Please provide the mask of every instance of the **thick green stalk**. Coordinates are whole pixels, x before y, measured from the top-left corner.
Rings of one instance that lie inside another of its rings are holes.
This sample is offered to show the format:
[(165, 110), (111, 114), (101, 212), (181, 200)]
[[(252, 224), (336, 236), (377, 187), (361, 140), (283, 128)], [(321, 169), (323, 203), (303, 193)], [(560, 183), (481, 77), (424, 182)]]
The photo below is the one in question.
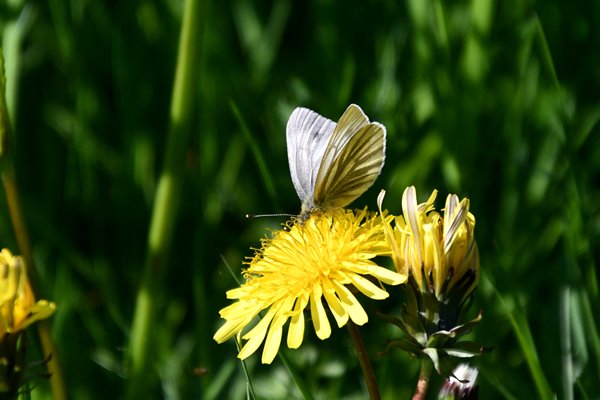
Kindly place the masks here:
[(157, 187), (155, 200), (148, 238), (148, 246), (146, 260), (135, 308), (128, 352), (128, 362), (131, 380), (128, 394), (130, 398), (140, 398), (148, 386), (147, 373), (153, 369), (153, 331), (156, 325), (157, 297), (162, 289), (160, 281), (164, 267), (165, 258), (170, 242), (179, 201), (185, 153), (188, 142), (193, 105), (195, 84), (197, 75), (197, 52), (200, 46), (199, 37), (200, 27), (199, 0), (187, 0), (185, 4), (174, 84), (171, 102), (170, 120), (164, 165)]

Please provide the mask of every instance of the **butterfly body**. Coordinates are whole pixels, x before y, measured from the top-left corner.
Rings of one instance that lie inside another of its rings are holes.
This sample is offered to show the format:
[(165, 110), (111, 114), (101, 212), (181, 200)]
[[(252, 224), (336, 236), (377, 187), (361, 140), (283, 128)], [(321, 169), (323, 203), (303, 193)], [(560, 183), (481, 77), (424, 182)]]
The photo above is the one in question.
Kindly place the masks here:
[(384, 125), (370, 121), (358, 105), (351, 104), (341, 117), (337, 124), (309, 109), (300, 107), (294, 110), (287, 124), (286, 134), (290, 171), (294, 187), (302, 203), (300, 220), (306, 220), (313, 212), (334, 210), (347, 206), (370, 187), (380, 173), (384, 163), (386, 131)]

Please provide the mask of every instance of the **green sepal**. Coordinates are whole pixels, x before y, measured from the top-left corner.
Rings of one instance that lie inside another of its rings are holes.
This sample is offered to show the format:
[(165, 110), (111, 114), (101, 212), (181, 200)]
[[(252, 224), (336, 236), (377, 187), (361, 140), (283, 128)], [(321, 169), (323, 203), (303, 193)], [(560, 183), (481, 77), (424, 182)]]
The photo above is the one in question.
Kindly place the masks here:
[(456, 338), (459, 338), (464, 335), (470, 333), (473, 328), (482, 320), (482, 312), (481, 310), (477, 317), (461, 325), (456, 326), (455, 328), (451, 329), (451, 332), (454, 332)]
[(400, 339), (389, 340), (387, 344), (385, 352), (379, 353), (379, 356), (382, 356), (389, 352), (393, 348), (397, 348), (407, 352), (412, 355), (418, 357), (422, 357), (422, 347), (414, 339), (410, 338), (402, 338)]
[(461, 337), (471, 332), (474, 326), (478, 324), (482, 319), (482, 313), (480, 312), (478, 316), (472, 320), (467, 322), (452, 329), (448, 331), (446, 330), (441, 330), (434, 333), (430, 336), (427, 342), (427, 347), (432, 347), (441, 348), (446, 346), (450, 342), (452, 343), (457, 340)]
[(440, 358), (438, 352), (438, 350), (434, 348), (426, 348), (422, 350), (422, 353), (429, 357), (431, 360), (436, 370), (439, 374), (440, 364)]
[(427, 347), (439, 348), (443, 348), (448, 342), (455, 339), (456, 335), (453, 331), (439, 331), (432, 334), (429, 338), (427, 342)]
[(404, 333), (408, 335), (409, 334), (405, 327), (404, 328), (404, 323), (401, 319), (389, 314), (385, 314), (378, 311), (376, 311), (376, 315), (381, 319), (394, 325), (400, 328)]
[(449, 356), (453, 357), (464, 358), (468, 358), (482, 355), (493, 350), (493, 347), (489, 347), (483, 346), (481, 344), (470, 341), (462, 341), (454, 344), (449, 348), (445, 348), (444, 350)]
[(420, 318), (417, 316), (411, 313), (403, 306), (401, 310), (401, 314), (404, 325), (409, 335), (415, 339), (422, 347), (427, 347), (427, 332)]

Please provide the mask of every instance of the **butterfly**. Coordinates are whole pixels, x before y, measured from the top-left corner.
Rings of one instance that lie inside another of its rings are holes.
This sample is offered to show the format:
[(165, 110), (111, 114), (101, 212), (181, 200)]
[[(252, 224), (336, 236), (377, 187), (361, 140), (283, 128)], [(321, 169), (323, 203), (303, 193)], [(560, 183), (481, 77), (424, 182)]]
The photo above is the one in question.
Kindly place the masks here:
[(287, 123), (286, 135), (289, 167), (293, 185), (302, 203), (300, 221), (305, 220), (315, 211), (327, 211), (341, 208), (351, 203), (372, 185), (380, 173), (385, 161), (386, 128), (378, 122), (371, 122), (359, 106), (352, 103), (336, 123), (309, 109), (300, 107), (293, 111)]

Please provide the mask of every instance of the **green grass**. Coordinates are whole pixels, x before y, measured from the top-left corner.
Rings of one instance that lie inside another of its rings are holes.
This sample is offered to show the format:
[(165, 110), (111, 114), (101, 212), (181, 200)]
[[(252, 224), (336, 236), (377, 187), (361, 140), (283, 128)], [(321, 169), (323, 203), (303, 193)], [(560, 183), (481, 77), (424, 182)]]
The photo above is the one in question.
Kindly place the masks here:
[[(386, 204), (398, 214), (403, 188), (415, 184), (421, 201), (436, 187), (442, 200), (448, 192), (471, 198), (483, 276), (470, 317), (483, 309), (483, 319), (472, 338), (496, 349), (479, 359), (481, 398), (596, 398), (600, 392), (600, 359), (598, 269), (600, 242), (600, 62), (599, 7), (595, 2), (569, 4), (558, 1), (461, 1), (302, 2), (237, 0), (229, 2), (200, 2), (196, 18), (198, 38), (185, 54), (198, 60), (187, 82), (189, 115), (180, 152), (173, 160), (178, 167), (178, 207), (168, 207), (160, 274), (152, 285), (151, 330), (145, 333), (152, 346), (142, 357), (143, 387), (156, 398), (244, 398), (250, 390), (233, 341), (218, 346), (211, 338), (221, 323), (217, 312), (228, 303), (224, 293), (237, 285), (225, 263), (238, 275), (243, 260), (270, 228), (277, 229), (283, 218), (245, 219), (245, 213), (298, 213), (300, 206), (289, 177), (284, 128), (291, 109), (302, 104), (336, 120), (351, 101), (359, 104), (372, 119), (384, 123), (388, 132), (386, 165), (375, 186), (354, 204), (375, 209), (378, 190), (387, 189)], [(148, 239), (158, 194), (173, 129), (172, 102), (184, 1), (135, 1), (119, 2), (50, 0), (44, 3), (16, 0), (0, 3), (0, 36), (6, 62), (7, 102), (13, 127), (10, 148), (43, 296), (59, 306), (50, 322), (71, 399), (120, 397), (133, 387), (129, 358), (135, 307), (149, 255)], [(256, 354), (245, 362), (254, 393), (260, 399), (302, 398), (294, 379), (303, 382), (315, 398), (364, 399), (365, 393), (346, 329), (335, 330), (330, 340), (321, 343), (310, 330), (299, 351), (284, 350), (286, 358), (264, 367)], [(373, 362), (384, 398), (409, 398), (418, 377), (418, 362), (397, 351)], [(385, 349), (385, 339), (399, 336), (399, 331), (374, 322), (362, 329), (368, 350), (374, 354)], [(4, 195), (0, 197), (0, 246), (19, 253)], [(31, 361), (42, 359), (35, 330), (29, 331)], [(40, 378), (31, 398), (49, 398), (50, 386)], [(441, 381), (433, 378), (432, 395)]]

